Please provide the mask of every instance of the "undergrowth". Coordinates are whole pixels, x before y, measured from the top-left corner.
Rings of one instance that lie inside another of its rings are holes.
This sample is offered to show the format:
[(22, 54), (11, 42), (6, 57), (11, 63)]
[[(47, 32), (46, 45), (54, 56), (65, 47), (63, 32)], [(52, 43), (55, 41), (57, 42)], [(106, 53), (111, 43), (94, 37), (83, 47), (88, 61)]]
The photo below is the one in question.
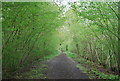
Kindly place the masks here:
[(66, 53), (68, 57), (72, 58), (76, 58), (76, 54), (68, 51), (64, 52)]
[[(65, 52), (68, 56), (69, 57), (73, 59), (79, 63), (77, 64), (77, 68), (79, 68), (79, 69), (83, 70), (84, 73), (86, 73), (89, 76), (90, 79), (116, 79), (117, 81), (120, 80), (120, 77), (118, 75), (113, 75), (113, 74), (105, 73), (100, 71), (99, 70), (97, 67), (94, 66), (96, 64), (94, 62), (85, 59), (85, 58), (82, 58), (82, 57), (81, 58), (80, 57), (78, 58), (77, 54), (70, 52), (69, 51)], [(88, 65), (86, 66), (86, 65)], [(88, 67), (87, 67), (88, 66)], [(102, 68), (102, 67), (101, 68)]]
[(45, 76), (46, 72), (47, 68), (48, 70), (48, 64), (47, 66), (46, 61), (51, 59), (58, 55), (59, 55), (60, 51), (56, 52), (56, 53), (46, 56), (45, 57), (33, 62), (31, 66), (30, 67), (29, 66), (30, 70), (19, 74), (14, 77), (14, 78), (19, 79), (46, 79), (46, 74)]

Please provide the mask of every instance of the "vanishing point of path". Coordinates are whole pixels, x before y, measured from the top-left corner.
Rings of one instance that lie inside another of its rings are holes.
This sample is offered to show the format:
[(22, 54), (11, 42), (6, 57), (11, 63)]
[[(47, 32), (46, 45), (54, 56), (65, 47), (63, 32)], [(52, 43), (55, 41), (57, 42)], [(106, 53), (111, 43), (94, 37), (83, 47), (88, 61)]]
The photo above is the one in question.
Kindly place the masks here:
[(48, 65), (49, 69), (48, 67), (47, 78), (50, 79), (89, 79), (87, 75), (77, 68), (76, 66), (77, 62), (76, 64), (75, 61), (71, 60), (73, 59), (68, 58), (66, 54), (65, 53), (61, 53), (61, 54), (48, 62)]

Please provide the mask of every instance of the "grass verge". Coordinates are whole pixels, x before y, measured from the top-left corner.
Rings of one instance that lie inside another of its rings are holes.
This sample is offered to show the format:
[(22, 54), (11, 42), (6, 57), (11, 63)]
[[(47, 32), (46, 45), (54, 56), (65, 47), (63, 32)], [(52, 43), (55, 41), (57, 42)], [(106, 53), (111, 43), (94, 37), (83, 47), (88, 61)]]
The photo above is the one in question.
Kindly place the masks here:
[(90, 79), (114, 79), (118, 81), (119, 79), (120, 81), (120, 77), (117, 75), (112, 74), (112, 71), (111, 73), (106, 70), (108, 69), (104, 69), (102, 66), (98, 65), (95, 63), (91, 61), (84, 59), (86, 58), (81, 57), (74, 53), (70, 52), (66, 51), (68, 52), (65, 52), (68, 56), (69, 57), (73, 59), (77, 62), (78, 62), (77, 67), (78, 68), (82, 70), (84, 70), (82, 71), (88, 75)]
[(46, 79), (46, 72), (48, 68), (47, 61), (48, 60), (53, 59), (51, 58), (55, 58), (54, 57), (59, 55), (60, 51), (59, 51), (55, 53), (44, 57), (38, 60), (33, 62), (28, 66), (22, 69), (24, 70), (21, 71), (16, 73), (16, 76), (13, 78), (18, 79)]

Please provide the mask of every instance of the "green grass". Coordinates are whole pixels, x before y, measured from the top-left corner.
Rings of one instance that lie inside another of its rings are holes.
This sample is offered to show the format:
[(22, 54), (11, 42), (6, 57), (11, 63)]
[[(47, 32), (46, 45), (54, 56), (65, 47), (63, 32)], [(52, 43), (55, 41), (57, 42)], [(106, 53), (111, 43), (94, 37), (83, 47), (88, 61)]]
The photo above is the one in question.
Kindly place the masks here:
[(45, 69), (46, 71), (48, 66), (45, 64), (40, 64), (34, 68), (33, 67), (30, 71), (21, 73), (21, 74), (15, 77), (17, 79), (45, 79), (47, 77), (44, 75)]
[(83, 73), (87, 73), (87, 68), (83, 67), (81, 64), (77, 64), (77, 66), (75, 67), (79, 68), (85, 72)]
[(68, 51), (64, 52), (66, 53), (68, 57), (72, 58), (76, 58), (77, 57), (76, 54)]
[[(45, 57), (33, 62), (32, 65), (36, 66), (36, 67), (31, 69), (30, 71), (24, 72), (14, 77), (17, 79), (46, 79), (46, 77), (45, 73), (48, 68), (48, 65), (40, 62), (42, 61), (46, 61), (51, 59), (54, 58), (54, 57), (59, 55), (60, 53), (60, 51), (57, 51), (56, 53), (46, 56)], [(40, 63), (41, 63), (41, 64), (40, 65)]]
[(45, 60), (49, 60), (55, 57), (56, 56), (57, 56), (61, 53), (59, 51), (55, 53), (50, 55), (43, 58)]
[[(91, 66), (94, 66), (94, 62), (85, 59), (85, 58), (82, 58), (82, 57), (81, 58), (80, 57), (78, 59), (77, 54), (69, 52), (69, 51), (65, 52), (68, 55), (68, 57), (73, 58), (74, 60), (80, 63), (80, 64), (77, 64), (77, 66), (76, 67), (82, 70), (84, 73), (87, 73), (88, 76), (89, 76), (89, 78), (91, 78), (91, 79), (97, 79), (98, 78), (98, 79), (117, 79), (117, 81), (118, 81), (118, 79), (120, 79), (120, 77), (118, 75), (113, 75), (114, 74), (105, 73), (98, 70), (96, 67), (93, 67), (92, 68), (90, 67), (89, 69), (86, 67), (84, 66), (83, 65), (91, 65)], [(82, 64), (84, 64), (82, 65)], [(101, 67), (102, 68), (102, 67)]]
[(98, 69), (93, 69), (92, 68), (91, 73), (93, 73), (99, 77), (99, 78), (104, 79), (120, 79), (120, 77), (118, 75), (106, 74), (97, 70)]
[(120, 79), (120, 77), (118, 75), (114, 75), (105, 73), (99, 71), (95, 68), (90, 68), (90, 70), (89, 70), (85, 67), (80, 64), (77, 64), (77, 68), (81, 69), (84, 73), (88, 73), (86, 74), (88, 75), (90, 79), (98, 79), (96, 78), (101, 79)]
[(46, 61), (51, 59), (59, 55), (60, 53), (60, 51), (55, 52), (54, 54), (52, 54), (45, 56), (44, 57), (39, 59), (39, 61)]

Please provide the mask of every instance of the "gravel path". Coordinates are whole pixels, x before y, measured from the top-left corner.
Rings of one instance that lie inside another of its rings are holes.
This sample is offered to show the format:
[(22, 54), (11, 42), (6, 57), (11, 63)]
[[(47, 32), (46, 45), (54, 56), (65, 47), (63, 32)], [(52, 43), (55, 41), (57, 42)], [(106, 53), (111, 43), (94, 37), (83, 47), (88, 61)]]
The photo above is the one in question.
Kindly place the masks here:
[(89, 79), (87, 75), (77, 68), (76, 65), (75, 61), (71, 60), (73, 59), (68, 58), (66, 54), (65, 53), (61, 53), (61, 54), (48, 62), (48, 65), (49, 69), (48, 67), (47, 78), (50, 79)]

